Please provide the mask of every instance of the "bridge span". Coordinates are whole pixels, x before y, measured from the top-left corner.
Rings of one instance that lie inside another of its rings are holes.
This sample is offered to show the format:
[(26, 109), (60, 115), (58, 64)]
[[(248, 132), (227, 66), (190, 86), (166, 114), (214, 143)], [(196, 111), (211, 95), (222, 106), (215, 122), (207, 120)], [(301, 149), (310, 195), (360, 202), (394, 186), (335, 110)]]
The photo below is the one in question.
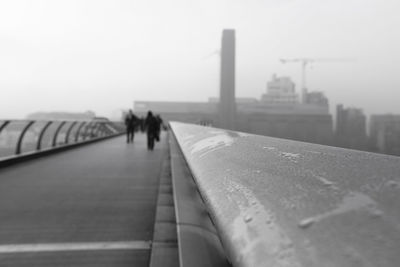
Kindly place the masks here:
[(154, 151), (147, 151), (144, 134), (136, 134), (134, 144), (126, 144), (125, 138), (113, 133), (110, 138), (101, 137), (94, 142), (75, 144), (73, 149), (54, 149), (35, 157), (25, 154), (5, 159), (6, 164), (0, 164), (0, 266), (191, 266), (388, 266), (397, 266), (400, 261), (400, 198), (400, 158), (396, 157), (324, 146), (179, 123), (171, 123), (171, 131), (163, 134)]
[[(145, 144), (145, 135), (138, 134), (134, 144), (126, 144), (124, 137), (119, 137), (75, 149), (11, 166), (0, 170), (0, 266), (148, 266), (151, 252), (159, 187), (161, 175), (166, 169), (168, 154), (167, 144), (165, 134), (154, 151), (147, 151)], [(171, 247), (176, 247), (176, 239), (172, 241)]]

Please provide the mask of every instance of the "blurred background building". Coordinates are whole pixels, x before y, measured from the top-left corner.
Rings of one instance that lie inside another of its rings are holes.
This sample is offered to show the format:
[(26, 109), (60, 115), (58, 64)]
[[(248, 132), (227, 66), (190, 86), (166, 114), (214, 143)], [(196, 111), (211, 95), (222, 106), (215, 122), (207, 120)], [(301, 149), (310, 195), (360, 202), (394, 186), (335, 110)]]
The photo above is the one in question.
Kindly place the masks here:
[(335, 145), (338, 146), (348, 148), (364, 150), (367, 148), (366, 121), (366, 117), (361, 109), (357, 108), (345, 108), (341, 105), (337, 105), (336, 112), (336, 122), (335, 141)]
[(354, 149), (365, 150), (396, 155), (400, 155), (400, 115), (371, 115), (369, 137), (367, 135), (367, 118), (362, 109), (356, 108), (346, 108), (342, 105), (336, 106), (336, 128), (334, 133), (333, 126), (333, 118), (329, 111), (329, 101), (323, 92), (303, 90), (301, 100), (296, 90), (296, 85), (290, 77), (274, 75), (266, 83), (266, 91), (258, 98), (235, 98), (235, 35), (234, 30), (224, 30), (222, 39), (220, 85), (220, 98), (211, 98), (206, 102), (173, 102), (151, 101), (134, 101), (134, 112), (140, 116), (145, 116), (149, 110), (161, 115), (165, 121), (178, 121), (199, 124), (269, 136), (337, 146)]
[(56, 112), (58, 111), (52, 112), (43, 112), (39, 111), (41, 112), (37, 112), (29, 114), (26, 118), (30, 120), (90, 120), (95, 119), (96, 115), (93, 111), (79, 112), (66, 112), (62, 111)]
[(400, 156), (400, 115), (385, 114), (383, 115), (371, 115), (370, 124), (370, 138), (369, 138), (371, 150), (382, 153)]
[(145, 116), (148, 110), (158, 113), (167, 121), (171, 120), (209, 125), (226, 129), (232, 129), (256, 134), (324, 144), (333, 144), (333, 127), (332, 117), (330, 113), (328, 100), (322, 92), (313, 92), (307, 93), (307, 98), (304, 102), (300, 102), (294, 83), (289, 77), (280, 77), (274, 74), (271, 80), (267, 82), (266, 91), (259, 99), (249, 98), (235, 98), (235, 35), (234, 30), (224, 30), (222, 38), (220, 82), (220, 98), (210, 98), (208, 102), (172, 102), (134, 101), (134, 112), (140, 116)]
[(227, 30), (223, 30), (222, 35), (222, 40), (220, 58), (220, 97), (218, 107), (218, 126), (222, 128), (227, 129), (235, 130), (236, 118), (236, 107), (235, 92), (235, 68), (236, 64), (235, 59), (235, 31), (231, 29)]

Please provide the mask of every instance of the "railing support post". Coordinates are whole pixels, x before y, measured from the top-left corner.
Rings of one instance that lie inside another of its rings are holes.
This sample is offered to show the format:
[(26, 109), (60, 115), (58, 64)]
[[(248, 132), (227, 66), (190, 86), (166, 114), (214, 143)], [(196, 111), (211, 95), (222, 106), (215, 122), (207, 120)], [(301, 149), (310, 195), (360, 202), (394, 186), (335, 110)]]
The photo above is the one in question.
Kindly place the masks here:
[(56, 130), (53, 137), (52, 147), (55, 147), (56, 145), (58, 135), (61, 129), (64, 125), (66, 122), (67, 121), (62, 121)]
[(75, 135), (75, 142), (78, 142), (80, 132), (82, 128), (86, 123), (87, 122), (82, 122), (79, 126)]
[(0, 127), (0, 134), (4, 128), (11, 122), (7, 120), (8, 121), (4, 121), (2, 125)]
[(36, 121), (29, 121), (27, 125), (25, 126), (20, 135), (18, 140), (15, 154), (18, 155), (21, 153), (21, 147), (24, 136), (28, 130), (34, 123)]
[(90, 132), (90, 138), (93, 138), (94, 134), (94, 131), (98, 128), (99, 122), (96, 122), (93, 126)]
[(71, 132), (73, 128), (77, 123), (77, 121), (74, 121), (70, 126), (67, 131), (66, 134), (65, 140), (65, 144), (68, 144), (69, 142), (69, 137)]
[(90, 128), (93, 123), (94, 122), (89, 122), (85, 128), (84, 132), (83, 133), (83, 140), (87, 139), (86, 138), (87, 132), (88, 134), (88, 129)]
[(99, 133), (103, 125), (103, 123), (101, 122), (99, 122), (95, 132), (94, 133), (95, 136), (98, 137), (99, 137)]
[(48, 127), (54, 122), (51, 121), (47, 122), (45, 126), (42, 129), (39, 135), (38, 141), (37, 144), (37, 149), (38, 151), (41, 150), (41, 146), (43, 137), (45, 133), (48, 128)]

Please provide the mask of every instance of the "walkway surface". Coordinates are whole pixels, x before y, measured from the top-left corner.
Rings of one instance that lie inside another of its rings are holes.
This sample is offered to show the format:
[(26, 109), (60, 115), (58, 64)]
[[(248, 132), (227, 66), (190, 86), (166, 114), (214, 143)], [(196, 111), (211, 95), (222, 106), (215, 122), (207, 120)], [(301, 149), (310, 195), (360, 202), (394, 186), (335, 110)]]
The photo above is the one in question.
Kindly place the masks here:
[(162, 136), (162, 141), (156, 144), (154, 151), (147, 151), (145, 144), (145, 135), (137, 134), (134, 144), (126, 144), (124, 137), (119, 137), (30, 161), (0, 170), (0, 266), (149, 266), (150, 244), (153, 234), (159, 179), (162, 165), (168, 154), (166, 136)]

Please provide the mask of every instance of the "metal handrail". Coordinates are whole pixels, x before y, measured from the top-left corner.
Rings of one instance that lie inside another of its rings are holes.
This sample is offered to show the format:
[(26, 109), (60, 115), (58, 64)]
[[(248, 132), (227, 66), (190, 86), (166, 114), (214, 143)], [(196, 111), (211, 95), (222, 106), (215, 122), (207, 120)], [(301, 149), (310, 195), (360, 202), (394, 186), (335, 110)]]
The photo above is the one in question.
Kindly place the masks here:
[[(20, 132), (16, 143), (14, 155), (18, 156), (22, 154), (22, 146), (24, 142), (24, 138), (26, 134), (31, 128), (31, 127), (37, 123), (44, 123), (44, 126), (41, 128), (37, 138), (35, 148), (36, 148), (36, 152), (40, 152), (42, 149), (42, 145), (44, 136), (50, 127), (56, 121), (39, 121), (31, 120), (27, 121), (23, 120), (4, 120), (0, 125), (0, 134), (2, 134), (7, 127), (14, 122), (20, 123), (21, 122), (27, 123), (23, 127)], [(52, 142), (50, 147), (54, 148), (60, 145), (64, 146), (69, 145), (70, 141), (69, 141), (72, 130), (77, 124), (78, 126), (79, 121), (60, 121), (51, 138)], [(76, 143), (80, 142), (79, 139), (83, 126), (87, 125), (87, 126), (83, 135), (87, 135), (87, 131), (88, 131), (90, 127), (90, 136), (84, 136), (83, 141), (89, 141), (93, 139), (100, 138), (95, 132), (100, 131), (100, 126), (107, 124), (117, 130), (117, 135), (123, 132), (119, 130), (116, 124), (114, 128), (114, 122), (104, 122), (88, 121), (84, 121), (80, 123), (75, 135), (74, 141)], [(66, 131), (65, 141), (61, 144), (57, 144), (57, 139), (62, 129), (67, 123), (71, 123), (68, 127)], [(101, 137), (106, 137), (114, 134), (106, 134)]]
[(233, 266), (398, 266), (400, 241), (398, 237), (400, 232), (400, 157), (384, 155), (287, 140), (174, 122), (171, 126), (172, 131), (214, 223), (226, 254)]

